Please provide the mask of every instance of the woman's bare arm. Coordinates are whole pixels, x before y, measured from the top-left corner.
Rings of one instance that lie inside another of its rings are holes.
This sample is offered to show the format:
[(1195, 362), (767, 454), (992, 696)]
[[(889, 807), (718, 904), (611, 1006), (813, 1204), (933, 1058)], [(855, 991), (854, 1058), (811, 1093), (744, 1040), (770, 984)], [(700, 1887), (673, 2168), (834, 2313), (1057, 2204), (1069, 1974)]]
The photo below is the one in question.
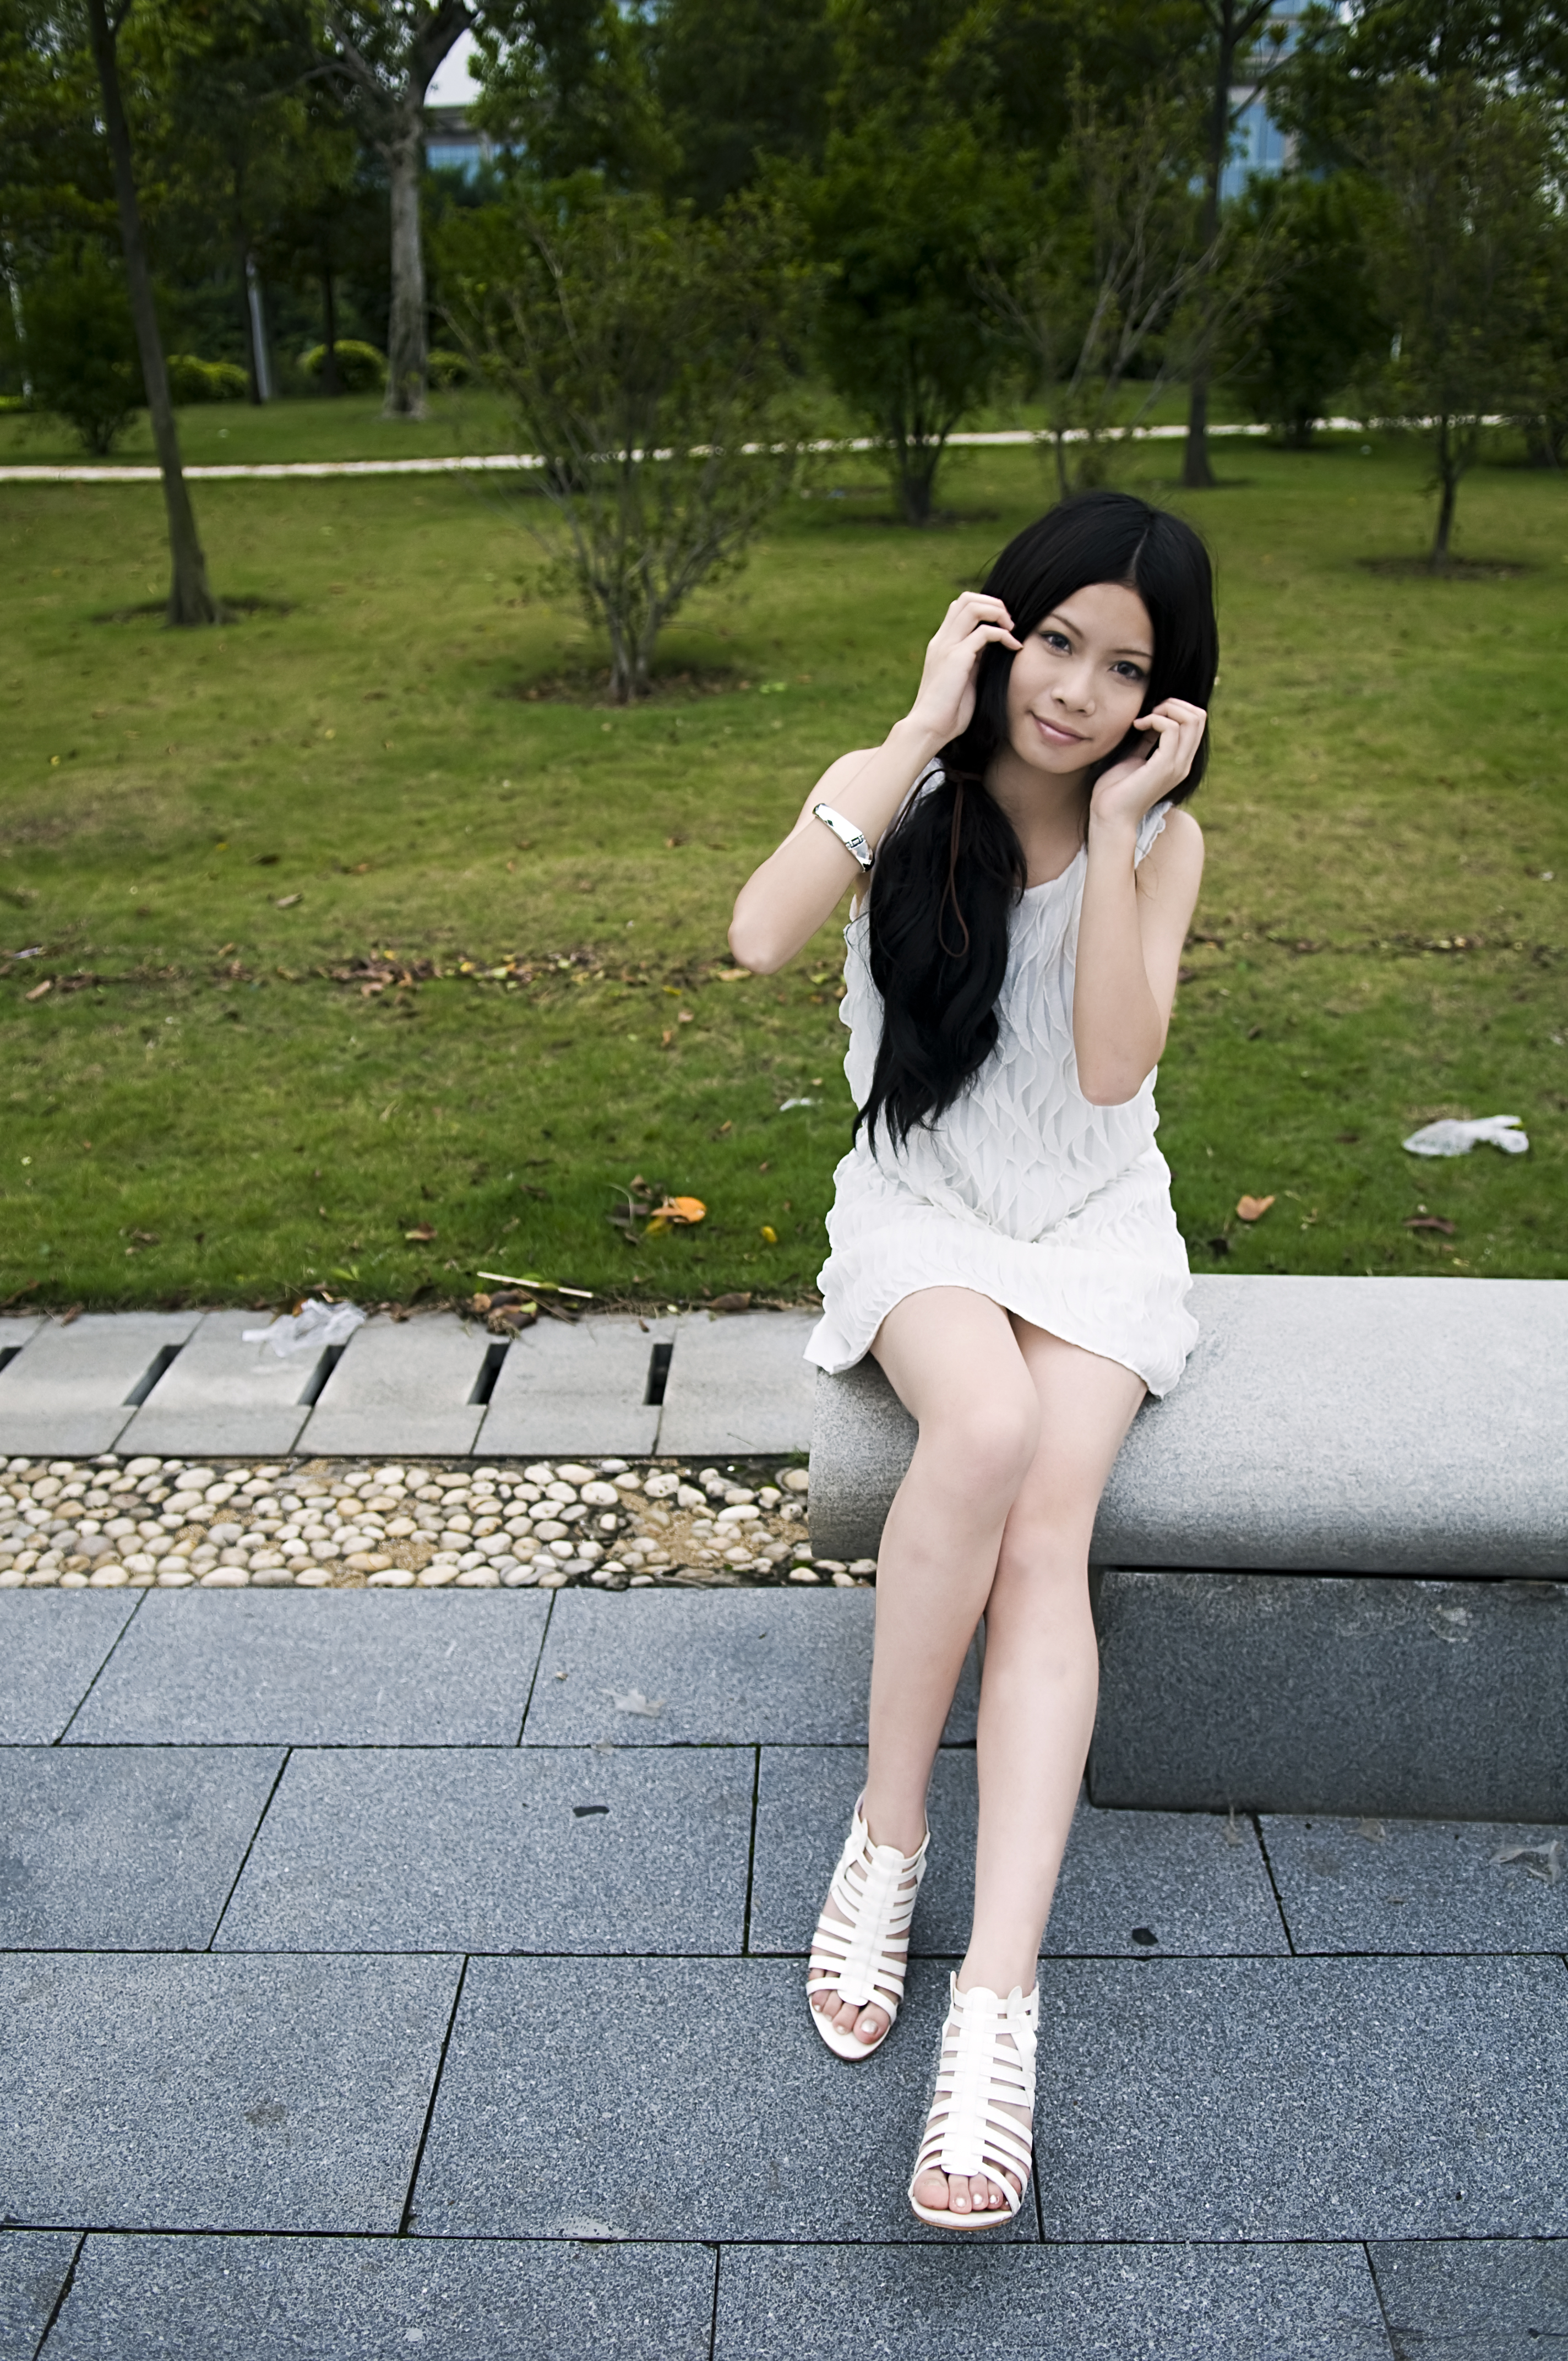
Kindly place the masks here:
[(1202, 832), (1188, 812), (1176, 808), (1141, 865), (1134, 866), (1138, 829), (1144, 813), (1187, 775), (1207, 717), (1200, 709), (1171, 699), (1140, 725), (1159, 731), (1148, 759), (1119, 763), (1097, 784), (1090, 807), (1087, 873), (1080, 913), (1074, 980), (1073, 1030), (1079, 1090), (1092, 1104), (1121, 1105), (1135, 1096), (1163, 1052), (1175, 995), (1180, 956), (1201, 885), (1203, 860)]
[(953, 603), (927, 650), (920, 688), (909, 714), (895, 725), (881, 746), (839, 757), (815, 786), (791, 832), (747, 882), (738, 898), (728, 938), (739, 963), (759, 973), (773, 973), (795, 955), (832, 912), (849, 888), (862, 882), (865, 873), (835, 835), (811, 815), (816, 803), (827, 802), (859, 828), (874, 851), (916, 780), (938, 750), (966, 726), (974, 706), (974, 672), (983, 647), (995, 641), (1017, 650), (1002, 601), (968, 592)]

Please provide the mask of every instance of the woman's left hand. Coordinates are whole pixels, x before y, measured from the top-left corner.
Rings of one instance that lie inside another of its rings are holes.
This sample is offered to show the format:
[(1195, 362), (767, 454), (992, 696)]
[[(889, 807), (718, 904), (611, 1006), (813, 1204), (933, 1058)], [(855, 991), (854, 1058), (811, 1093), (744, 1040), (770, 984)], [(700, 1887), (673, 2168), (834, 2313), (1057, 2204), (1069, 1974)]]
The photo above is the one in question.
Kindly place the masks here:
[(1139, 823), (1153, 806), (1174, 791), (1188, 776), (1201, 743), (1208, 717), (1204, 709), (1179, 698), (1169, 698), (1132, 724), (1135, 730), (1150, 734), (1151, 742), (1142, 751), (1113, 764), (1096, 783), (1091, 799), (1091, 820)]

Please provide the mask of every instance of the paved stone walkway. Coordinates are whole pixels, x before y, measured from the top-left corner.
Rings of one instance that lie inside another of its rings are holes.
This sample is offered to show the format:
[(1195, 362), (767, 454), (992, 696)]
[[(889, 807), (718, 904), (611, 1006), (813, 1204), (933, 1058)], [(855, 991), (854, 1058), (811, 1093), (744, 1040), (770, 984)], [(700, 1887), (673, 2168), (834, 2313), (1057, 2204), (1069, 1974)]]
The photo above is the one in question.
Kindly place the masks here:
[(776, 2361), (836, 2355), (961, 2361), (1318, 2361), (1534, 2356), (1568, 2341), (1568, 1887), (1557, 1830), (1081, 1810), (1043, 1962), (1037, 2185), (1013, 2229), (967, 2242), (924, 2232), (903, 2201), (952, 1955), (961, 1942), (974, 1811), (972, 1667), (933, 1785), (934, 1865), (920, 1903), (909, 2006), (885, 2052), (858, 2071), (834, 2061), (807, 2025), (801, 1958), (860, 1773), (872, 1598), (864, 1591), (13, 1592), (0, 1608), (0, 2358), (490, 2361), (522, 2355)]

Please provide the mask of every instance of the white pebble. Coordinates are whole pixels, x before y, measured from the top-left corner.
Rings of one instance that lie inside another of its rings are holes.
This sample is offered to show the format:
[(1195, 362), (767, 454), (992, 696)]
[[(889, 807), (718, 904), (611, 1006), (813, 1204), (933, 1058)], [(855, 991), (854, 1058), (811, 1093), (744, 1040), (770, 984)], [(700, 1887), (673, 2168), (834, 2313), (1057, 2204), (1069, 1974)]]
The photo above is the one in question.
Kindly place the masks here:
[(788, 1490), (798, 1493), (806, 1493), (809, 1488), (809, 1474), (806, 1468), (794, 1467), (783, 1471), (779, 1479), (782, 1486)]
[(247, 1587), (250, 1579), (248, 1572), (241, 1567), (221, 1564), (201, 1577), (201, 1587)]
[(604, 1509), (612, 1509), (618, 1505), (619, 1496), (613, 1485), (604, 1481), (589, 1481), (581, 1488), (581, 1499), (588, 1505)]

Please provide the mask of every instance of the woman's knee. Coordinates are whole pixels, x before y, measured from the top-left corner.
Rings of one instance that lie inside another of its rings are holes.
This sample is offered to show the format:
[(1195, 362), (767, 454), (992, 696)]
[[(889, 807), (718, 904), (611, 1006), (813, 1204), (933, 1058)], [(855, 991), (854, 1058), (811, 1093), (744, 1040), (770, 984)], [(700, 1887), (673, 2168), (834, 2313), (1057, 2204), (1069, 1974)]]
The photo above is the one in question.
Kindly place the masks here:
[(979, 1500), (1013, 1499), (1025, 1481), (1038, 1445), (1040, 1421), (1038, 1400), (1024, 1371), (1019, 1384), (999, 1386), (963, 1399), (955, 1399), (927, 1413), (920, 1424), (920, 1452), (946, 1484)]

